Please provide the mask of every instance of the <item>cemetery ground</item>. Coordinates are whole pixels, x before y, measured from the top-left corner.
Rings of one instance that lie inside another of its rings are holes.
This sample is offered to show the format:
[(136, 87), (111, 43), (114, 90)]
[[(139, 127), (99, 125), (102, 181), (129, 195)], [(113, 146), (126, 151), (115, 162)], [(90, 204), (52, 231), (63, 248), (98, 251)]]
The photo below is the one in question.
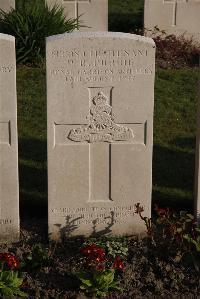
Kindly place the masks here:
[[(126, 268), (117, 270), (116, 275), (121, 291), (114, 291), (109, 293), (106, 298), (164, 298), (180, 296), (184, 298), (193, 298), (199, 294), (199, 243), (193, 255), (189, 255), (184, 244), (177, 244), (173, 233), (165, 238), (160, 231), (154, 232), (153, 236), (142, 241), (132, 237), (107, 239), (103, 237), (99, 240), (93, 239), (89, 241), (79, 238), (65, 239), (62, 244), (49, 243), (47, 237), (47, 174), (46, 123), (46, 96), (45, 67), (39, 68), (34, 68), (26, 66), (18, 66), (17, 73), (18, 109), (19, 155), (21, 231), (21, 240), (18, 244), (5, 245), (1, 246), (1, 251), (9, 251), (16, 254), (20, 261), (22, 274), (24, 278), (23, 289), (31, 298), (82, 298), (83, 294), (79, 290), (79, 282), (76, 275), (84, 264), (84, 259), (81, 255), (80, 250), (85, 241), (103, 246), (106, 253), (110, 251), (115, 254), (120, 255), (122, 264)], [(193, 192), (196, 120), (198, 68), (182, 68), (180, 69), (157, 69), (155, 87), (154, 145), (153, 174), (153, 207), (156, 203), (160, 207), (168, 207), (177, 211), (184, 210), (190, 213), (193, 207)], [(185, 223), (191, 223), (190, 216), (182, 216), (182, 220), (167, 216), (168, 210), (157, 209), (158, 219), (168, 219), (180, 228)], [(193, 252), (193, 247), (191, 243), (189, 252)], [(169, 223), (165, 223), (167, 228)]]

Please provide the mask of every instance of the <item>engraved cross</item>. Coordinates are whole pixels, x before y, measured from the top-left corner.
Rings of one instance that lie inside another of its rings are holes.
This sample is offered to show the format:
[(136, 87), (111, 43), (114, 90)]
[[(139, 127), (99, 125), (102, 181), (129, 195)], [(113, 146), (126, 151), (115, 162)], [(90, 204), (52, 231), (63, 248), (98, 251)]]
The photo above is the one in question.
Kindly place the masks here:
[(113, 87), (93, 87), (88, 88), (90, 96), (89, 115), (89, 119), (88, 124), (84, 123), (80, 124), (61, 124), (55, 123), (55, 145), (82, 145), (88, 143), (89, 155), (89, 195), (88, 202), (108, 202), (112, 201), (112, 161), (114, 152), (117, 146), (126, 148), (135, 144), (139, 144), (146, 145), (146, 122), (122, 122), (116, 123), (112, 110), (112, 91)]
[(10, 131), (11, 131), (10, 121), (0, 121), (0, 144), (5, 144), (10, 146), (11, 144), (11, 135)]
[(75, 9), (75, 16), (73, 17), (78, 18), (79, 16), (79, 4), (90, 4), (91, 2), (91, 0), (63, 0), (63, 3), (71, 4), (74, 3)]
[(164, 2), (164, 4), (172, 4), (173, 6), (172, 21), (172, 26), (177, 26), (177, 16), (178, 2), (188, 2), (188, 0), (163, 0)]

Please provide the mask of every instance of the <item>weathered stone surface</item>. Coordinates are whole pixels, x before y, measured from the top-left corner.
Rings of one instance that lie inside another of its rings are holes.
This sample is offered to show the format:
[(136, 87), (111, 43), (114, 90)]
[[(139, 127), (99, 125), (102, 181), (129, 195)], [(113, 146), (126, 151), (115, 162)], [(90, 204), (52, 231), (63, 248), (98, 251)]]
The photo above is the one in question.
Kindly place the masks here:
[(154, 74), (155, 46), (151, 39), (130, 34), (116, 33), (74, 33), (48, 37), (47, 42), (47, 95), (48, 117), (48, 175), (49, 197), (49, 231), (51, 239), (58, 239), (64, 235), (83, 235), (90, 236), (110, 233), (114, 235), (130, 235), (134, 233), (143, 233), (145, 229), (144, 224), (134, 212), (134, 205), (139, 202), (144, 205), (146, 216), (150, 216), (151, 207), (152, 169), (153, 114), (154, 92)]
[(14, 37), (0, 33), (0, 108), (0, 242), (15, 241), (19, 239), (19, 198), (18, 175), (18, 153), (17, 130), (17, 110), (16, 87), (16, 71), (15, 48), (15, 41)]
[(197, 218), (198, 223), (200, 226), (200, 82), (199, 80), (198, 93), (198, 100), (197, 119), (197, 123), (196, 140), (196, 144), (195, 163), (195, 175), (194, 194), (195, 199), (194, 201), (194, 205), (195, 215)]
[[(164, 30), (168, 34), (173, 34), (178, 35), (185, 34), (186, 37), (194, 37), (194, 39), (200, 41), (200, 31), (199, 33), (200, 21), (199, 15), (200, 9), (200, 0), (145, 0), (144, 26), (147, 29), (153, 29), (156, 25), (160, 30)], [(146, 33), (150, 35), (150, 31)]]
[(0, 0), (0, 9), (1, 9), (6, 12), (10, 11), (10, 9), (15, 8), (15, 0)]
[(64, 10), (65, 13), (67, 18), (76, 18), (80, 15), (80, 21), (82, 25), (86, 26), (88, 27), (82, 27), (78, 30), (81, 31), (107, 31), (108, 29), (108, 0), (46, 0), (47, 4), (51, 7), (56, 4), (63, 6)]

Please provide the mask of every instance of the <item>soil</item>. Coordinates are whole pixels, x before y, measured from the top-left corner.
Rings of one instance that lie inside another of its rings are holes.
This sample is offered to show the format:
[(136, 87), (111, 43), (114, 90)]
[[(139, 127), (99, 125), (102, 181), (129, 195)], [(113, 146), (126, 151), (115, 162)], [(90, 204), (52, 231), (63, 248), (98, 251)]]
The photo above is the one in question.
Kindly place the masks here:
[[(30, 252), (31, 254), (34, 245), (40, 243), (47, 249), (51, 259), (50, 265), (44, 265), (34, 268), (28, 268), (22, 273), (24, 278), (23, 290), (30, 296), (27, 298), (49, 298), (56, 299), (75, 298), (79, 299), (88, 298), (79, 292), (79, 282), (73, 274), (79, 267), (79, 250), (84, 240), (79, 238), (69, 239), (60, 244), (50, 243), (47, 238), (47, 219), (30, 219), (22, 220), (21, 227), (21, 241), (12, 245), (0, 245), (0, 251), (9, 251), (14, 253), (21, 259)], [(160, 256), (156, 256), (147, 250), (146, 241), (133, 238), (127, 238), (129, 253), (126, 263), (126, 267), (121, 277), (121, 286), (123, 289), (123, 293), (113, 293), (106, 297), (107, 299), (144, 298), (200, 298), (200, 273), (198, 267), (189, 266), (176, 261), (170, 260), (170, 258), (164, 258), (164, 251)]]

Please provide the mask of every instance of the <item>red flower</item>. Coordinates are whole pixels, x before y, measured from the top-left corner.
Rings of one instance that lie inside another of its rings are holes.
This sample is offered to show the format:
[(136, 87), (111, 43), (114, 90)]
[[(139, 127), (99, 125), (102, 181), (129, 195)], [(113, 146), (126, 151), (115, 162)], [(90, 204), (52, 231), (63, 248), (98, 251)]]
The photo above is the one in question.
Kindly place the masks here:
[(19, 266), (19, 262), (16, 256), (10, 253), (0, 253), (0, 262), (7, 265), (10, 269), (17, 269)]
[(154, 209), (156, 212), (158, 216), (163, 217), (168, 217), (169, 215), (169, 211), (170, 213), (169, 208), (160, 208), (156, 205), (155, 204), (155, 209)]
[(124, 263), (123, 262), (119, 256), (117, 256), (114, 262), (113, 267), (115, 269), (123, 270), (125, 267)]
[(101, 263), (105, 261), (105, 253), (104, 249), (100, 247), (95, 244), (91, 244), (91, 245), (86, 246), (82, 248), (81, 249), (81, 253), (85, 255), (89, 262)]
[(96, 266), (96, 270), (101, 271), (105, 269), (105, 266), (103, 264), (99, 264)]

